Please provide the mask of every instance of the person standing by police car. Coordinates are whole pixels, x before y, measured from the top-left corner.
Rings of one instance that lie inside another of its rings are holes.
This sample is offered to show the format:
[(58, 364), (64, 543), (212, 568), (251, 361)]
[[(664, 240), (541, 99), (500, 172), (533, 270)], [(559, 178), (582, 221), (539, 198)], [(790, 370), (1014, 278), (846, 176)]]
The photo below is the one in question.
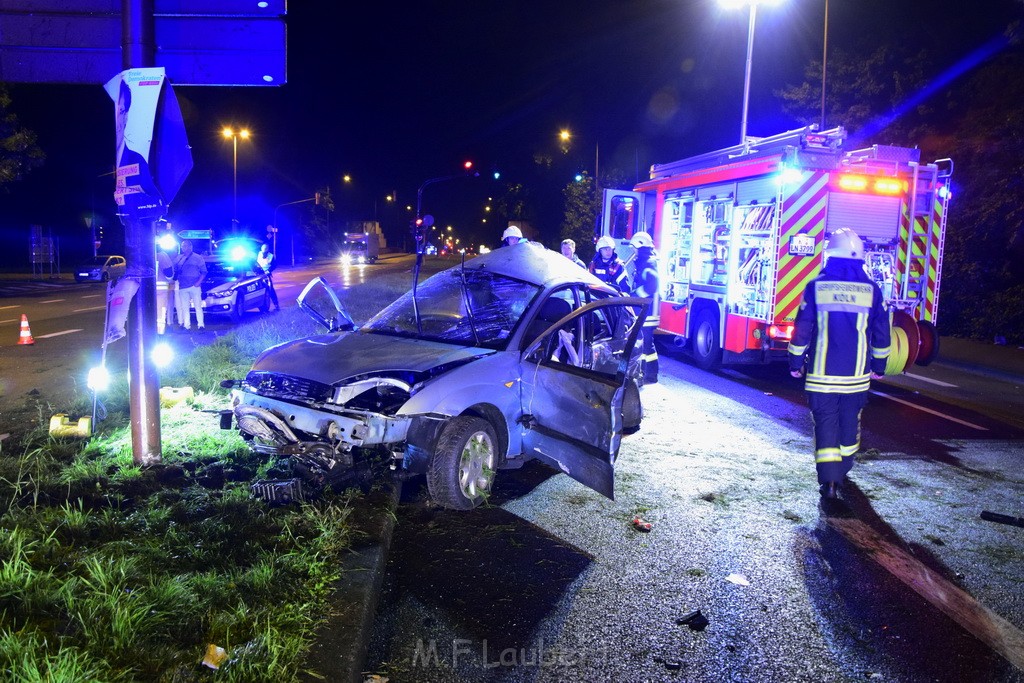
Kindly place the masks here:
[(270, 247), (268, 243), (263, 243), (256, 257), (257, 266), (267, 275), (268, 293), (275, 310), (280, 310), (278, 297), (273, 282), (273, 277), (272, 273), (276, 266), (276, 256), (270, 251)]
[(829, 499), (837, 497), (840, 484), (854, 465), (854, 457), (860, 446), (860, 416), (866, 402), (871, 379), (877, 379), (884, 374), (891, 343), (889, 317), (883, 306), (883, 295), (878, 285), (869, 278), (864, 268), (864, 244), (851, 229), (841, 228), (832, 235), (825, 250), (826, 261), (821, 275), (806, 286), (788, 352), (791, 375), (796, 378), (806, 375), (805, 388), (813, 420), (817, 477), (821, 496)]
[(606, 234), (597, 241), (595, 255), (590, 264), (589, 271), (603, 281), (622, 292), (629, 291), (629, 281), (625, 266), (615, 253), (615, 240)]
[(205, 328), (204, 319), (203, 297), (200, 285), (207, 275), (207, 268), (204, 258), (193, 251), (193, 244), (189, 239), (181, 242), (181, 252), (175, 261), (173, 278), (177, 284), (177, 309), (180, 323), (186, 331), (191, 328), (191, 317), (190, 306), (194, 305), (196, 313), (197, 328), (201, 330)]
[(636, 250), (633, 296), (652, 299), (652, 303), (648, 305), (648, 313), (641, 331), (642, 337), (641, 359), (643, 372), (644, 384), (653, 384), (658, 382), (659, 362), (657, 351), (654, 342), (654, 333), (660, 321), (660, 281), (658, 260), (652, 239), (647, 232), (638, 232), (630, 239), (630, 246)]

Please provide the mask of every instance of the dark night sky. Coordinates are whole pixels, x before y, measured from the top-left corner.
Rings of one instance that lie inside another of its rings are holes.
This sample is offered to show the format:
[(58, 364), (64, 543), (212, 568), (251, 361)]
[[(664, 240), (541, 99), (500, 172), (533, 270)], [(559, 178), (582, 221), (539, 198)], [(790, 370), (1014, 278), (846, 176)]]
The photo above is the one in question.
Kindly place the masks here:
[[(245, 125), (253, 131), (252, 142), (239, 142), (239, 219), (256, 231), (271, 222), (276, 205), (310, 196), (316, 187), (329, 186), (339, 209), (331, 221), (374, 218), (393, 220), (383, 196), (395, 190), (401, 206), (415, 202), (416, 188), (426, 179), (458, 172), (463, 160), (472, 158), (485, 175), (434, 185), (424, 193), (424, 210), (463, 229), (477, 228), (483, 199), (498, 189), (485, 176), (496, 167), (507, 181), (546, 182), (556, 194), (578, 166), (592, 171), (595, 145), (599, 145), (602, 174), (615, 167), (631, 181), (650, 166), (738, 142), (748, 15), (746, 10), (722, 10), (716, 0), (449, 0), (413, 3), (343, 3), (336, 0), (292, 0), (288, 17), (288, 84), (279, 88), (177, 88), (196, 165), (167, 216), (177, 228), (227, 228), (231, 215), (232, 146), (219, 135), (223, 124)], [(83, 214), (92, 210), (111, 221), (113, 180), (107, 175), (113, 156), (113, 104), (97, 86), (12, 85), (13, 107), (23, 124), (36, 130), (48, 164), (0, 195), (0, 224), (6, 243), (25, 241), (30, 222), (52, 227), (72, 246), (85, 238)], [(830, 0), (829, 48), (853, 52), (886, 41), (928, 48), (943, 46), (944, 69), (1005, 28), (1014, 0), (992, 0), (1001, 10), (969, 11), (961, 0)], [(772, 134), (799, 125), (783, 115), (772, 90), (801, 81), (805, 63), (822, 55), (824, 0), (783, 0), (781, 5), (758, 10), (748, 128), (751, 135)], [(559, 153), (556, 135), (561, 127), (573, 129), (577, 142), (567, 158)], [(555, 171), (540, 178), (533, 160), (535, 152), (556, 157)], [(354, 176), (351, 186), (340, 185), (344, 173)]]

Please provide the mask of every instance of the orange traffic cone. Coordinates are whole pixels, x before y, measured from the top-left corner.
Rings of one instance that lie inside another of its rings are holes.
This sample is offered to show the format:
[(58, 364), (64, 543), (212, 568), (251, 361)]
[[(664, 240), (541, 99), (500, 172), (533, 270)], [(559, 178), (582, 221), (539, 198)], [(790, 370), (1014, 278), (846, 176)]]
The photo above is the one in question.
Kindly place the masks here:
[(19, 339), (18, 344), (21, 345), (30, 345), (34, 344), (34, 339), (32, 335), (26, 315), (22, 313)]

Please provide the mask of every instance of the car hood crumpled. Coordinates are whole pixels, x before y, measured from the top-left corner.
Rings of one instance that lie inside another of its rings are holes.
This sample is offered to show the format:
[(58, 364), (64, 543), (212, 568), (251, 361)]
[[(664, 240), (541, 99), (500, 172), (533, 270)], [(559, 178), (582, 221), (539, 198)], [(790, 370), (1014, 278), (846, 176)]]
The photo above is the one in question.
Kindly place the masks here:
[(325, 335), (306, 338), (286, 343), (267, 350), (255, 362), (252, 368), (253, 372), (272, 372), (311, 380), (330, 385), (352, 377), (397, 372), (423, 373), (439, 366), (458, 365), (496, 352), (485, 348), (459, 346), (438, 342), (355, 331), (338, 335)]

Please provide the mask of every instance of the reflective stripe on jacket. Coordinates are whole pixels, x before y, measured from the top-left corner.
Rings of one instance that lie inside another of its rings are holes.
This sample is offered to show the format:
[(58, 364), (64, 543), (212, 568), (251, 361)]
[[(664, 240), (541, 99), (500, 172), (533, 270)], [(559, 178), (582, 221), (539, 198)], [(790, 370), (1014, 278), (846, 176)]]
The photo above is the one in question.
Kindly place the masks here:
[(884, 308), (880, 288), (865, 274), (861, 260), (830, 258), (821, 276), (808, 284), (803, 296), (789, 350), (790, 369), (799, 370), (807, 359), (808, 365), (805, 389), (812, 392), (835, 393), (854, 393), (869, 390), (871, 371), (883, 375), (890, 349), (890, 334), (889, 317)]

